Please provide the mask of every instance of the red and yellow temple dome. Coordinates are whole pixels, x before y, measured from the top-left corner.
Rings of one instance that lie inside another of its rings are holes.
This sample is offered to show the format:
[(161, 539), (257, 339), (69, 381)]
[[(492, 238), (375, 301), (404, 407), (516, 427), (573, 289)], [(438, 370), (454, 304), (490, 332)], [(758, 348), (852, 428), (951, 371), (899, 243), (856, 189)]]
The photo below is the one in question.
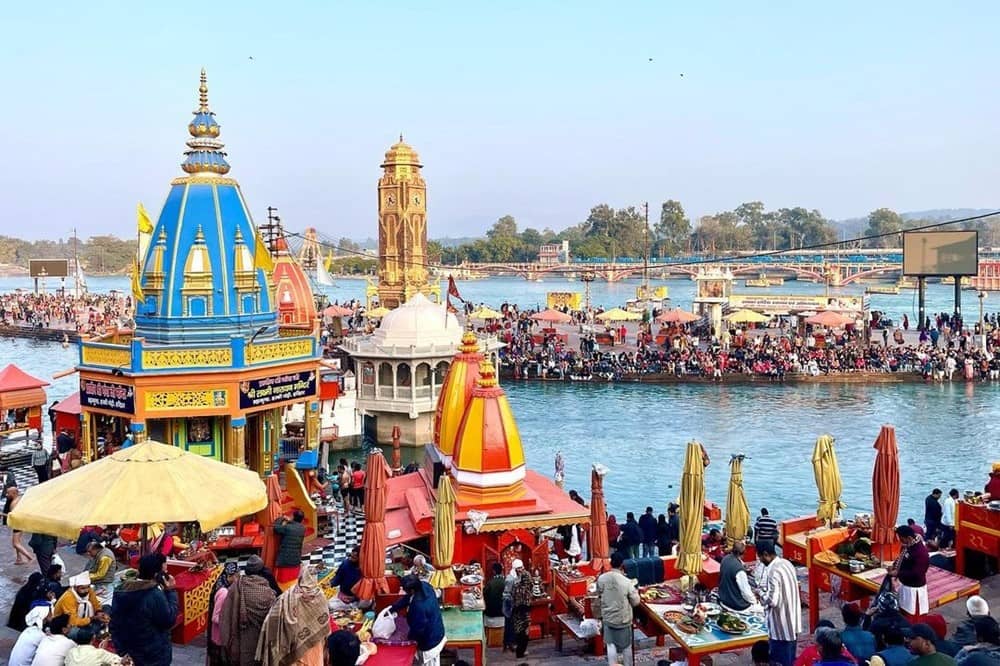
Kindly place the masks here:
[(446, 465), (450, 465), (454, 454), (456, 439), (469, 400), (480, 379), (480, 365), (485, 359), (479, 348), (479, 342), (474, 332), (468, 331), (463, 335), (459, 348), (459, 352), (455, 355), (438, 397), (435, 414), (433, 442), (443, 456)]
[(317, 315), (314, 296), (308, 280), (302, 268), (290, 253), (284, 238), (280, 237), (275, 241), (274, 262), (272, 280), (276, 287), (276, 296), (279, 328), (311, 329), (315, 326)]
[(480, 363), (480, 375), (468, 401), (455, 442), (452, 464), (452, 473), (457, 483), (460, 500), (484, 503), (505, 502), (518, 499), (525, 494), (524, 481), (526, 474), (524, 450), (516, 423), (505, 393), (497, 384), (495, 368), (489, 361)]

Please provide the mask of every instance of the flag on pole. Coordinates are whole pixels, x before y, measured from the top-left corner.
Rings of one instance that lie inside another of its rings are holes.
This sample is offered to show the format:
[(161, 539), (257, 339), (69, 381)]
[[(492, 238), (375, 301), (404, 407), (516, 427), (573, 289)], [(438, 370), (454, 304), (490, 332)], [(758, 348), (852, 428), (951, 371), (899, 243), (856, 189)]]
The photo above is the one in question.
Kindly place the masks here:
[(144, 293), (141, 284), (141, 274), (138, 259), (133, 264), (131, 282), (131, 290), (136, 306), (140, 303), (144, 301)]
[(262, 269), (268, 273), (272, 272), (274, 268), (274, 261), (267, 247), (259, 234), (255, 234), (254, 267), (257, 269)]
[(458, 310), (452, 304), (450, 299), (453, 297), (465, 304), (465, 300), (461, 297), (454, 279), (452, 275), (449, 275), (448, 280), (448, 286), (446, 296), (446, 312), (454, 314), (458, 314)]
[(154, 226), (149, 216), (142, 203), (140, 201), (137, 205), (137, 226), (139, 234), (153, 234)]

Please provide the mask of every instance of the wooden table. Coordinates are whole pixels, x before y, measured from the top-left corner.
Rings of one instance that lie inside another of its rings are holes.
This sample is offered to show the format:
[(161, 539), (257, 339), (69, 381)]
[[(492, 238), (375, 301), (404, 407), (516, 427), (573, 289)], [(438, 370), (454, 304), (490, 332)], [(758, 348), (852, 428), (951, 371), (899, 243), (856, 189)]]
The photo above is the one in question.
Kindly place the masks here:
[(563, 613), (552, 616), (552, 625), (554, 633), (555, 645), (558, 652), (562, 653), (563, 643), (563, 633), (567, 632), (577, 640), (584, 641), (593, 641), (593, 653), (597, 656), (603, 656), (605, 653), (605, 647), (603, 637), (600, 633), (595, 636), (586, 636), (580, 628), (583, 618), (570, 613)]
[(644, 601), (636, 608), (637, 615), (644, 616), (646, 628), (670, 636), (686, 654), (689, 666), (699, 666), (702, 656), (745, 649), (760, 641), (769, 639), (763, 615), (745, 614), (736, 614), (748, 624), (748, 631), (740, 636), (722, 632), (714, 622), (710, 621), (704, 630), (696, 634), (689, 634), (682, 631), (673, 624), (662, 618), (665, 611), (682, 611), (682, 607), (677, 605), (648, 603)]
[[(808, 574), (809, 586), (809, 622), (810, 632), (814, 631), (819, 621), (819, 606), (818, 599), (821, 591), (829, 590), (833, 579), (838, 577), (841, 581), (840, 597), (849, 601), (865, 600), (878, 592), (886, 573), (884, 568), (876, 569), (856, 574), (843, 571), (835, 565), (818, 562), (814, 556)], [(927, 571), (928, 605), (931, 610), (960, 598), (978, 594), (980, 590), (980, 583), (975, 580), (932, 566)]]
[(474, 666), (484, 666), (485, 638), (482, 611), (463, 611), (457, 608), (442, 609), (442, 617), (445, 625), (446, 641), (446, 647), (456, 649), (471, 649), (474, 655), (473, 662)]

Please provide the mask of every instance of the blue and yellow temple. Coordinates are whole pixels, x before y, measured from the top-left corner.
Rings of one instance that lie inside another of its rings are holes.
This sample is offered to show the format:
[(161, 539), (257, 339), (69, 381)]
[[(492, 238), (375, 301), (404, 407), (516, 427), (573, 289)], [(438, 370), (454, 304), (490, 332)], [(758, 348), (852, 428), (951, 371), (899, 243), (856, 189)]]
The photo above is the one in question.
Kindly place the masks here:
[(231, 177), (219, 124), (209, 106), (206, 78), (202, 70), (198, 107), (187, 128), (190, 135), (181, 168), (185, 174), (174, 179), (139, 262), (133, 290), (137, 293), (133, 330), (116, 330), (81, 344), (79, 364), (83, 451), (87, 461), (95, 456), (99, 438), (123, 437), (126, 426), (135, 441), (151, 438), (236, 465), (245, 465), (265, 475), (270, 470), (282, 431), (282, 409), (304, 402), (306, 446), (313, 448), (319, 439), (317, 338), (309, 321), (298, 328), (279, 325), (280, 298), (271, 275), (275, 263), (260, 238), (237, 180)]

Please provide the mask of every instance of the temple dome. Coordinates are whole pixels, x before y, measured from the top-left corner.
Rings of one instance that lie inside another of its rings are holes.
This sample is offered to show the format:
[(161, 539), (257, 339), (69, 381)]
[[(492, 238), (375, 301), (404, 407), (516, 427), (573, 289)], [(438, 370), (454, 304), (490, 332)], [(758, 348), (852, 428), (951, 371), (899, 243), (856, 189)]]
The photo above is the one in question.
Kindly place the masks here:
[(385, 154), (385, 162), (381, 165), (383, 168), (393, 165), (407, 165), (420, 167), (419, 157), (416, 151), (408, 144), (403, 141), (402, 135), (400, 135), (399, 141), (391, 146)]
[(488, 502), (500, 502), (518, 498), (523, 492), (523, 484), (526, 474), (524, 450), (514, 416), (505, 393), (497, 384), (495, 367), (489, 362), (483, 362), (480, 367), (481, 376), (471, 394), (456, 439), (451, 471), (458, 484), (460, 496)]
[(312, 329), (317, 319), (317, 313), (313, 291), (303, 269), (289, 252), (284, 237), (279, 237), (275, 243), (274, 264), (272, 278), (276, 293), (275, 298), (277, 305), (279, 327), (306, 328)]
[(218, 126), (208, 105), (206, 77), (203, 69), (199, 91), (199, 106), (188, 129), (191, 136), (182, 169), (188, 174), (173, 181), (152, 233), (153, 242), (141, 259), (139, 280), (145, 299), (136, 306), (135, 334), (153, 344), (179, 344), (226, 343), (234, 336), (251, 337), (261, 340), (276, 336), (276, 318), (268, 273), (262, 268), (268, 261), (255, 261), (259, 252), (265, 252), (237, 181), (224, 176), (229, 170), (218, 134)]
[(393, 346), (402, 347), (436, 345), (434, 346), (457, 345), (461, 338), (462, 328), (454, 314), (447, 312), (444, 305), (434, 303), (418, 292), (407, 301), (384, 316), (380, 326), (373, 334), (373, 342), (383, 347)]
[(475, 332), (467, 331), (463, 336), (458, 352), (455, 356), (446, 376), (437, 400), (434, 426), (433, 441), (445, 459), (446, 463), (450, 463), (454, 454), (456, 438), (471, 395), (481, 376), (480, 365), (484, 361)]

